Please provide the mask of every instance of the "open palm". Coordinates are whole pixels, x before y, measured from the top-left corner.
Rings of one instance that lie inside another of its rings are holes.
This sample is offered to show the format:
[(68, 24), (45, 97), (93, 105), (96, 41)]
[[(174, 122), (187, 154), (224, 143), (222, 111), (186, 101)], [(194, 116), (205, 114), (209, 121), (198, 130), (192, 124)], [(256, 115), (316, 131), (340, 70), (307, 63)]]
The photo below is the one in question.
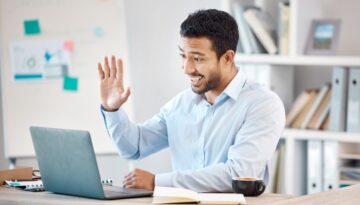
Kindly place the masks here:
[(111, 65), (109, 65), (108, 57), (105, 57), (103, 66), (98, 62), (98, 67), (100, 82), (100, 90), (101, 100), (103, 107), (106, 111), (114, 111), (120, 108), (127, 100), (130, 95), (130, 90), (128, 87), (125, 91), (123, 83), (123, 63), (121, 59), (116, 60), (115, 56), (112, 56), (111, 61)]

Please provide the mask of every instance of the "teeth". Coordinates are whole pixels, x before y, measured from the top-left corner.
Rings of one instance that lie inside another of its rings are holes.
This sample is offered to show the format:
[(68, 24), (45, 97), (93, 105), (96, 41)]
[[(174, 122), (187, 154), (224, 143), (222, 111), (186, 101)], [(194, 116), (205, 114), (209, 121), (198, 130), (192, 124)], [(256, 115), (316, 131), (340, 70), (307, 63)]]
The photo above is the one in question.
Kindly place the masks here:
[(196, 83), (203, 77), (199, 76), (191, 76), (190, 79), (192, 83)]

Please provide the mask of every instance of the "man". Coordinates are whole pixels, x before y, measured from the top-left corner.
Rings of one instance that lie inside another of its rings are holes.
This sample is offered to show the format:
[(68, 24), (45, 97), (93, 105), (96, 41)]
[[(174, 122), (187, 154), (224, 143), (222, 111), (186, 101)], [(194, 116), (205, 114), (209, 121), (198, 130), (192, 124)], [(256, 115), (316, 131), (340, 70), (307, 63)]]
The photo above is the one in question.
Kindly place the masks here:
[(154, 175), (144, 170), (136, 169), (124, 178), (123, 185), (128, 188), (143, 188), (153, 190), (155, 186), (169, 186), (186, 188), (199, 192), (227, 192), (232, 190), (231, 183), (232, 177), (243, 176), (263, 178), (267, 183), (269, 176), (267, 165), (275, 149), (285, 124), (285, 117), (283, 105), (278, 96), (269, 90), (249, 81), (235, 66), (234, 60), (237, 42), (239, 38), (237, 25), (234, 19), (225, 12), (211, 9), (198, 11), (189, 15), (181, 25), (181, 38), (179, 48), (182, 59), (182, 68), (185, 74), (189, 76), (191, 88), (180, 93), (161, 108), (160, 112), (152, 118), (142, 124), (135, 124), (129, 121), (126, 114), (120, 107), (127, 101), (130, 94), (129, 88), (124, 89), (123, 80), (123, 66), (121, 58), (116, 61), (114, 55), (110, 62), (105, 58), (103, 66), (99, 63), (98, 67), (101, 84), (102, 113), (109, 135), (117, 147), (122, 157), (129, 159), (140, 159), (169, 146), (172, 159), (173, 172)]

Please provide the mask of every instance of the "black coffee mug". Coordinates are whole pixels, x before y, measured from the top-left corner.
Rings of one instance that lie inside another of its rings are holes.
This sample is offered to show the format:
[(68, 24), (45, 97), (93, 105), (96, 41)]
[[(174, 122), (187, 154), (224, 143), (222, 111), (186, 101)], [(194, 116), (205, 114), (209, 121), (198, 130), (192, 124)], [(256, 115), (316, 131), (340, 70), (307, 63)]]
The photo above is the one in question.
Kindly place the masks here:
[(252, 177), (234, 177), (232, 180), (232, 187), (234, 192), (243, 194), (245, 196), (256, 196), (260, 195), (264, 192), (266, 187), (265, 183), (261, 179)]

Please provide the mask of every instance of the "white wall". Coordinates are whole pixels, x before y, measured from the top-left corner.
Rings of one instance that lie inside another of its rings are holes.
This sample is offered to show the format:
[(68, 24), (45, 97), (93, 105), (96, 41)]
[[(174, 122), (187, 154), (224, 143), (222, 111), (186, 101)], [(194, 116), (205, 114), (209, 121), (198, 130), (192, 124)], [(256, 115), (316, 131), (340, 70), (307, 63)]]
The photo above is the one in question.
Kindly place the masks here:
[(342, 0), (341, 2), (337, 0), (322, 0), (323, 5), (324, 9), (324, 13), (323, 13), (326, 18), (337, 18), (342, 19), (340, 31), (338, 54), (343, 55), (355, 55), (360, 56), (360, 27), (358, 26), (360, 17), (359, 15), (360, 1), (356, 0)]
[(3, 127), (2, 110), (2, 102), (1, 95), (2, 97), (1, 88), (1, 77), (0, 79), (0, 169), (4, 169), (8, 167), (8, 163), (6, 159), (4, 157), (5, 153), (4, 146)]
[(126, 15), (128, 28), (129, 48), (129, 54), (131, 66), (132, 95), (135, 107), (134, 112), (136, 120), (142, 121), (157, 113), (160, 107), (177, 93), (189, 86), (188, 80), (183, 73), (180, 66), (180, 60), (178, 48), (180, 25), (189, 13), (201, 8), (220, 8), (220, 1), (212, 0), (197, 0), (193, 1), (189, 0), (178, 1), (156, 0), (149, 1), (143, 0), (133, 0), (129, 1), (125, 1)]
[[(3, 120), (2, 103), (2, 92), (1, 94), (2, 89), (1, 84), (2, 86), (1, 77), (0, 75), (0, 169), (4, 169), (8, 167), (8, 163), (6, 159), (4, 158), (5, 154), (4, 145), (3, 128)], [(2, 34), (0, 28), (0, 38)], [(0, 56), (2, 55), (1, 50), (0, 48)], [(0, 70), (2, 65), (0, 61)], [(1, 22), (1, 18), (0, 20)]]

